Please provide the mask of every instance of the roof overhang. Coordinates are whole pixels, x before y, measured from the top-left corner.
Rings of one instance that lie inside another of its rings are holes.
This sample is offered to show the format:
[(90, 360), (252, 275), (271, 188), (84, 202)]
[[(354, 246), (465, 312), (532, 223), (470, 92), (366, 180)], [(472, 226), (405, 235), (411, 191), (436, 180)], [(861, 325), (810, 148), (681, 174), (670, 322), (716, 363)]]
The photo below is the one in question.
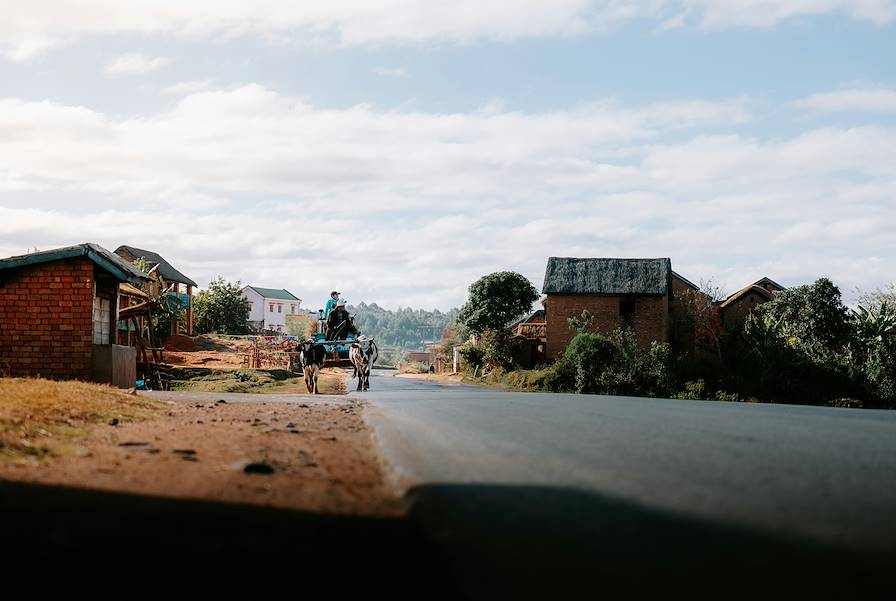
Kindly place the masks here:
[(0, 271), (85, 256), (112, 275), (121, 282), (138, 283), (150, 281), (149, 277), (116, 255), (93, 243), (86, 243), (78, 245), (6, 258), (0, 260)]

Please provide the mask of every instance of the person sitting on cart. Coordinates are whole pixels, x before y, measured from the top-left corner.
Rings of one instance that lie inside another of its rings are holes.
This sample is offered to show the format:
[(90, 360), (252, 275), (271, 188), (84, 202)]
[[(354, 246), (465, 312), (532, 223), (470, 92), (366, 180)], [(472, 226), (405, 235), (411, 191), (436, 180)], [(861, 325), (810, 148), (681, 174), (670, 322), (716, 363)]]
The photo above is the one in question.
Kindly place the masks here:
[(327, 302), (325, 306), (323, 317), (325, 319), (327, 319), (330, 313), (336, 308), (339, 298), (340, 293), (337, 291), (332, 291), (330, 294), (330, 298)]
[(346, 309), (346, 304), (344, 300), (337, 301), (336, 309), (329, 313), (327, 319), (326, 340), (344, 340), (350, 334), (357, 336), (359, 332), (353, 323)]

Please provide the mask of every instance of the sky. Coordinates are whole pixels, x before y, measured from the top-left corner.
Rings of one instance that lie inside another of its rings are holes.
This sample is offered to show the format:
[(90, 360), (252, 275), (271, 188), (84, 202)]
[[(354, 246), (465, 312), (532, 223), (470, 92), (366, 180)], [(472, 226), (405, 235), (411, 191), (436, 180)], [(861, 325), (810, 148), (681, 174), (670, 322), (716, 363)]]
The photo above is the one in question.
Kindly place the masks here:
[(671, 257), (674, 269), (694, 282), (711, 281), (730, 293), (766, 275), (789, 287), (829, 276), (847, 299), (896, 281), (896, 0), (343, 0), (331, 3), (215, 0), (174, 3), (155, 0), (0, 0), (0, 246), (0, 257), (91, 241), (113, 250), (123, 243), (158, 252), (201, 285), (216, 277), (259, 286), (289, 289), (314, 310), (337, 288), (349, 302), (445, 310), (463, 304), (470, 283), (491, 271), (518, 270), (540, 288), (548, 257)]

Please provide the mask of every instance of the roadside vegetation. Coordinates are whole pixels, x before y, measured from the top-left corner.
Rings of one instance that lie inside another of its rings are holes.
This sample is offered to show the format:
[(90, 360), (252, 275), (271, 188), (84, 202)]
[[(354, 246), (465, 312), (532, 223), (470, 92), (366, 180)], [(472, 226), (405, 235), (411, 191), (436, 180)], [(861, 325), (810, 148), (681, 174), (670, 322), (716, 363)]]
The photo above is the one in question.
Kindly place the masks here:
[(164, 404), (124, 392), (107, 386), (74, 381), (59, 382), (40, 379), (0, 378), (0, 461), (36, 460), (80, 451), (78, 443), (92, 425), (125, 423), (153, 418), (161, 414)]
[[(460, 313), (457, 325), (470, 341), (460, 349), (468, 381), (505, 386), (519, 390), (605, 394), (690, 399), (787, 403), (874, 408), (896, 408), (896, 287), (863, 295), (856, 309), (845, 307), (839, 288), (827, 279), (786, 290), (752, 311), (741, 330), (724, 332), (711, 303), (712, 295), (704, 295), (688, 306), (698, 345), (692, 354), (674, 353), (668, 344), (653, 343), (649, 349), (639, 345), (632, 330), (618, 329), (607, 336), (595, 331), (588, 311), (568, 321), (576, 336), (555, 363), (528, 370), (519, 369), (514, 360), (516, 343), (505, 326), (528, 309), (536, 296), (519, 281), (524, 276), (490, 275), (471, 285), (469, 300)], [(516, 312), (510, 318), (497, 308), (512, 307)]]

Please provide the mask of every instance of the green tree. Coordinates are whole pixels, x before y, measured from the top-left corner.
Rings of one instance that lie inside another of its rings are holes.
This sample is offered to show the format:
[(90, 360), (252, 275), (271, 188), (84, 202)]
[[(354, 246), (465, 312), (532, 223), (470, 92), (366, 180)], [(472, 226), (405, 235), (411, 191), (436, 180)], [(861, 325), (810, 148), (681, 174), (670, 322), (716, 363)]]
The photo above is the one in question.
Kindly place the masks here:
[(494, 330), (503, 329), (514, 319), (530, 311), (538, 296), (538, 292), (528, 279), (518, 273), (506, 271), (493, 273), (482, 277), (470, 286), (468, 300), (462, 308), (458, 317), (458, 323), (470, 334), (481, 334), (490, 329)]
[(249, 311), (248, 301), (242, 295), (240, 282), (232, 283), (226, 281), (220, 276), (209, 284), (208, 289), (199, 293), (194, 300), (194, 327), (197, 333), (207, 333), (214, 332), (230, 334), (244, 334), (247, 330), (247, 322)]
[(784, 334), (791, 344), (816, 361), (825, 361), (843, 350), (848, 344), (852, 328), (849, 322), (848, 309), (843, 305), (840, 289), (827, 278), (822, 278), (810, 285), (805, 285), (785, 290), (777, 294), (773, 300), (758, 307), (757, 311), (761, 317), (768, 316), (782, 325)]

